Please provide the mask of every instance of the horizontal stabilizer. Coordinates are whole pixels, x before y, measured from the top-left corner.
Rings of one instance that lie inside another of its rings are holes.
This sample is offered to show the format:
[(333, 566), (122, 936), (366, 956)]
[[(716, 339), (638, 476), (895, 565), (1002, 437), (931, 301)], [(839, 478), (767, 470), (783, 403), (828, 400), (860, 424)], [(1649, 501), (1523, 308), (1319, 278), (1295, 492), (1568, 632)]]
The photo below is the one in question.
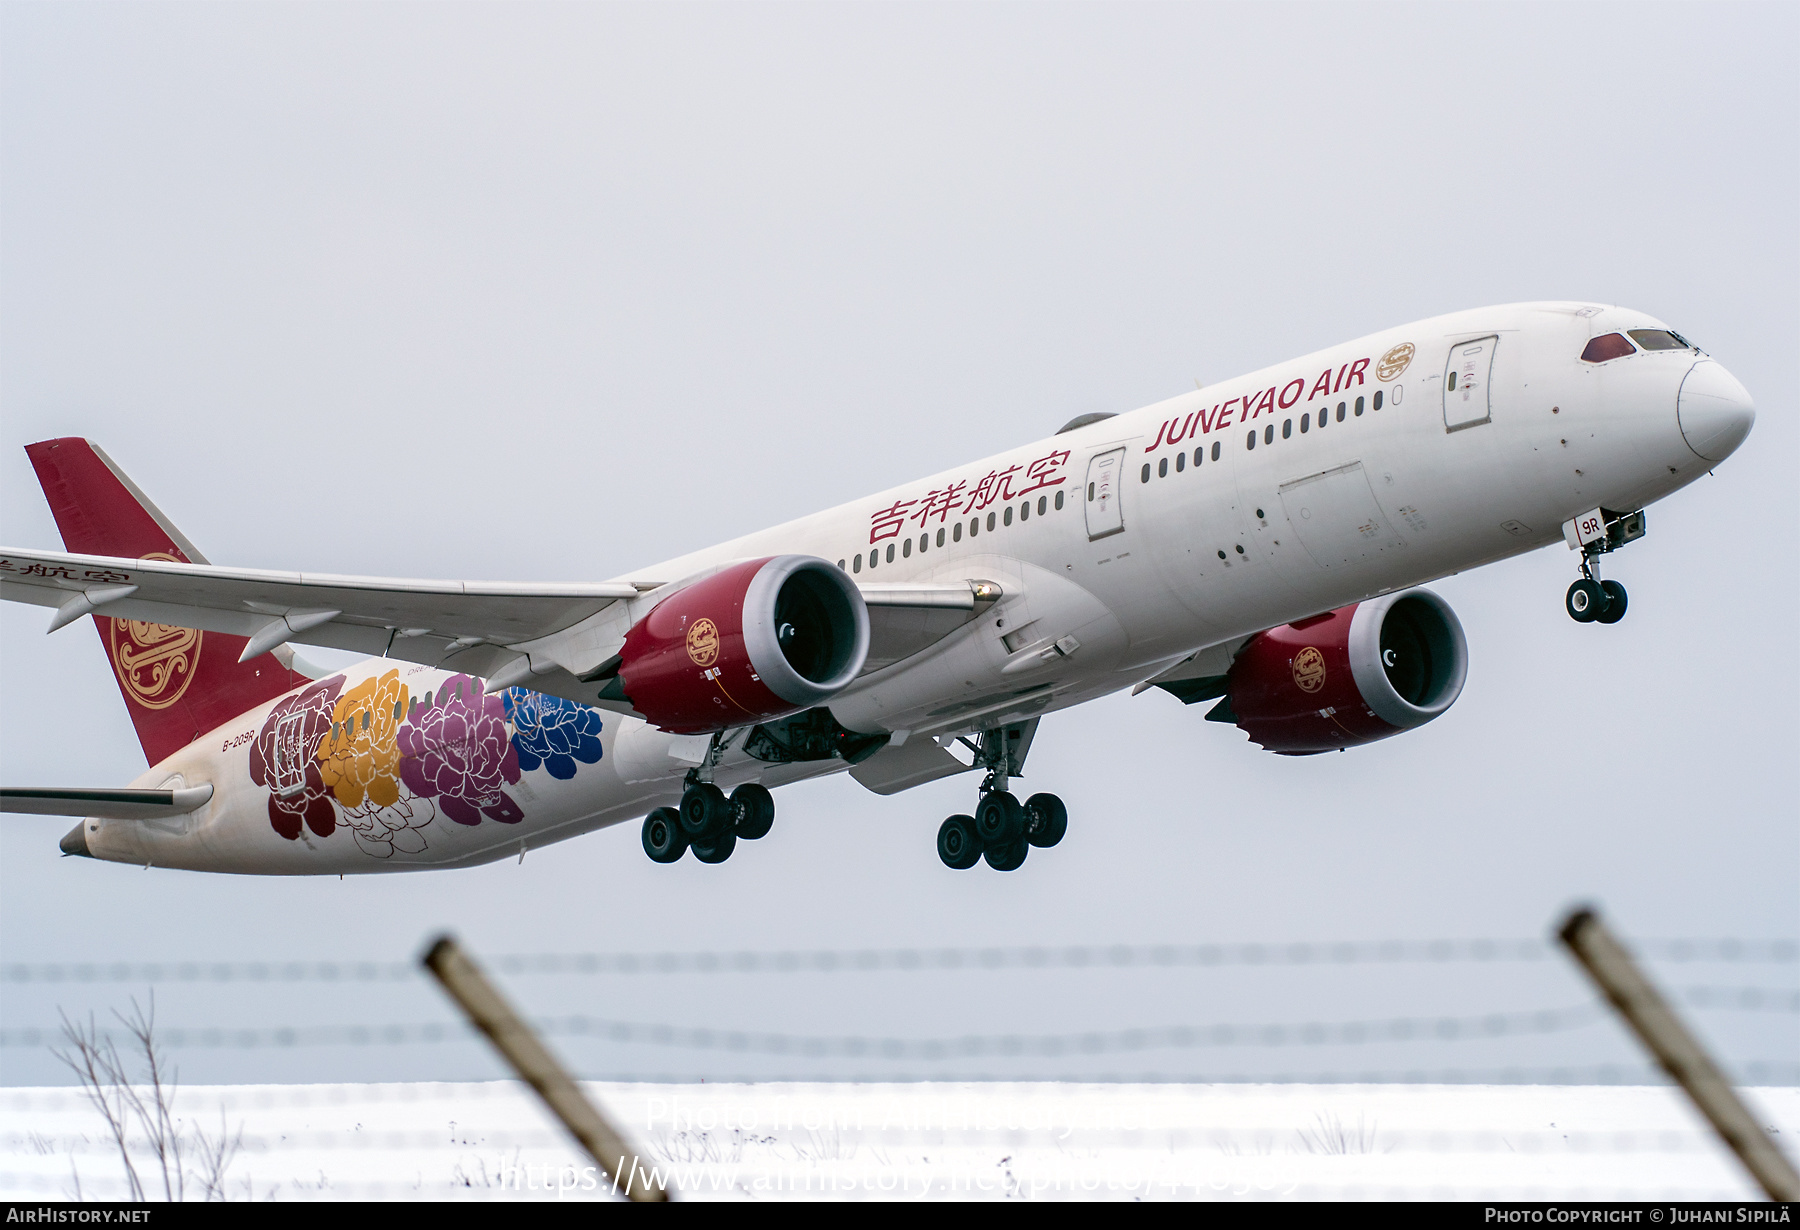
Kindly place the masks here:
[(0, 813), (85, 817), (122, 820), (147, 820), (180, 815), (196, 810), (212, 798), (215, 789), (210, 782), (194, 786), (172, 789), (11, 788), (0, 788)]

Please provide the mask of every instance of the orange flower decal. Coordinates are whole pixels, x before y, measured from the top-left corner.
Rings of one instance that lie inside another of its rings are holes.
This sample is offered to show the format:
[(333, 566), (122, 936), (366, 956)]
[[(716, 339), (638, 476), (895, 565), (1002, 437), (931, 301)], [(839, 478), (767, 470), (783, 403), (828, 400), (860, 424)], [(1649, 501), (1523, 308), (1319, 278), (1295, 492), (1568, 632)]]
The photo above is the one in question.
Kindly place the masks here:
[(339, 697), (332, 713), (332, 728), (316, 752), (324, 785), (347, 811), (357, 811), (369, 803), (374, 808), (394, 807), (400, 796), (398, 769), (400, 754), (395, 737), (406, 715), (409, 693), (396, 670), (363, 683)]

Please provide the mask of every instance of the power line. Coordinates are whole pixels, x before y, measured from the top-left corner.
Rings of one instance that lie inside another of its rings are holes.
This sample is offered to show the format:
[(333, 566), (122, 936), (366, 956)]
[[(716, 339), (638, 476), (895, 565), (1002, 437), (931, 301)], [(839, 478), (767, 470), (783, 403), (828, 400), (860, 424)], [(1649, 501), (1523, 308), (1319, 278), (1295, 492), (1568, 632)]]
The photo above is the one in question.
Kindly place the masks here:
[[(491, 969), (510, 975), (829, 973), (1270, 966), (1545, 961), (1558, 955), (1548, 942), (1536, 939), (1442, 939), (1407, 941), (1051, 946), (970, 948), (918, 948), (503, 954), (486, 959)], [(414, 962), (183, 961), (179, 962), (73, 962), (0, 965), (0, 983), (295, 982), (408, 982), (420, 977)], [(1793, 964), (1800, 960), (1800, 942), (1778, 939), (1690, 938), (1640, 941), (1636, 949), (1646, 958), (1673, 963), (1703, 962)]]
[[(1005, 1034), (916, 1039), (846, 1035), (806, 1035), (621, 1021), (578, 1015), (538, 1019), (532, 1025), (547, 1036), (602, 1039), (610, 1042), (690, 1049), (823, 1057), (938, 1060), (946, 1058), (1085, 1055), (1202, 1047), (1358, 1045), (1395, 1041), (1444, 1041), (1561, 1032), (1590, 1025), (1604, 1015), (1597, 1005), (1585, 1004), (1567, 1008), (1461, 1017), (1405, 1017), (1362, 1021), (1174, 1026), (1059, 1034)], [(475, 1035), (465, 1023), (285, 1026), (269, 1028), (158, 1027), (157, 1044), (176, 1049), (256, 1049), (331, 1046), (408, 1045), (462, 1041)], [(0, 1048), (53, 1046), (63, 1040), (61, 1030), (27, 1028), (0, 1031)]]

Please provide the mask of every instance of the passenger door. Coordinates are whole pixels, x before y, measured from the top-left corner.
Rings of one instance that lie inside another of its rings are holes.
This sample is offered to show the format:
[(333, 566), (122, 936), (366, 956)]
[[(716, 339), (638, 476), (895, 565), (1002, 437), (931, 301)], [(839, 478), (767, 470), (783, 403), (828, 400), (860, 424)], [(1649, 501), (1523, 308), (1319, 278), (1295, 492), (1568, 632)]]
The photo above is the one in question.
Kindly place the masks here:
[(1094, 455), (1088, 462), (1085, 509), (1087, 531), (1091, 541), (1120, 532), (1124, 529), (1121, 502), (1123, 468), (1126, 449), (1122, 447)]
[(1443, 395), (1444, 418), (1447, 432), (1490, 422), (1489, 380), (1498, 337), (1494, 335), (1456, 344), (1451, 349), (1446, 369)]

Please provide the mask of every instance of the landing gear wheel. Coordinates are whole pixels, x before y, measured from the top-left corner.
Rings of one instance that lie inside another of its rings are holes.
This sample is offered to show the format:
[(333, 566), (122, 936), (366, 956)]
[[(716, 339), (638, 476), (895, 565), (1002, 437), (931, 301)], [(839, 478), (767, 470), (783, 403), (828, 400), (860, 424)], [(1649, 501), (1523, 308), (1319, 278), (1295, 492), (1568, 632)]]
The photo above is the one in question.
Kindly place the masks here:
[(1016, 870), (1023, 864), (1030, 848), (1029, 842), (1022, 837), (1010, 844), (999, 848), (989, 847), (984, 851), (984, 857), (990, 867), (1003, 872)]
[(664, 807), (653, 810), (644, 820), (641, 837), (644, 850), (654, 862), (666, 864), (678, 861), (688, 849), (689, 843), (680, 825), (679, 815), (675, 808)]
[(1605, 624), (1614, 624), (1620, 621), (1625, 615), (1628, 603), (1628, 597), (1625, 587), (1619, 582), (1612, 580), (1604, 580), (1601, 585), (1608, 599), (1604, 612), (1595, 616), (1596, 621)]
[(711, 864), (722, 863), (727, 860), (735, 849), (736, 835), (727, 832), (707, 844), (693, 844), (692, 849), (695, 857), (702, 863)]
[(1057, 845), (1066, 833), (1067, 825), (1067, 812), (1065, 806), (1058, 796), (1048, 793), (1039, 793), (1031, 796), (1024, 805), (1026, 816), (1025, 837), (1032, 846), (1047, 848)]
[(1584, 578), (1573, 582), (1567, 592), (1565, 601), (1566, 609), (1571, 618), (1581, 623), (1594, 622), (1606, 609), (1609, 599), (1606, 591), (1600, 583), (1590, 579)]
[(950, 868), (959, 870), (970, 869), (981, 859), (982, 845), (976, 834), (974, 820), (971, 816), (959, 814), (947, 818), (940, 827), (937, 838), (937, 848), (940, 859)]
[(680, 807), (680, 822), (683, 831), (692, 843), (710, 842), (729, 830), (734, 817), (733, 809), (723, 792), (716, 785), (697, 783), (688, 787), (683, 796)]
[(771, 794), (763, 785), (747, 783), (736, 788), (730, 796), (729, 803), (734, 817), (733, 832), (738, 839), (756, 840), (766, 836), (771, 829), (775, 816), (775, 804)]
[(1009, 846), (1023, 837), (1025, 830), (1025, 810), (1013, 795), (1004, 791), (991, 791), (981, 799), (975, 814), (976, 833), (984, 849), (990, 851)]

